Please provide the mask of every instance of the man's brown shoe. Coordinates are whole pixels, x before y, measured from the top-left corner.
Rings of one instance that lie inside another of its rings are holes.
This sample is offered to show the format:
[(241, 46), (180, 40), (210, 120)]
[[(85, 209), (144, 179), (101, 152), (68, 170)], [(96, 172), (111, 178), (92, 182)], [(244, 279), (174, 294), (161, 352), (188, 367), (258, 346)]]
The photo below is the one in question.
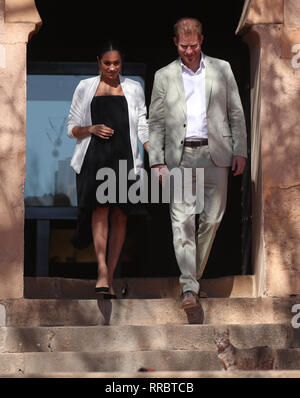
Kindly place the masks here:
[(194, 292), (189, 290), (189, 291), (184, 292), (181, 297), (181, 308), (184, 309), (195, 307), (199, 305), (199, 300), (197, 294)]
[(199, 290), (198, 295), (199, 298), (208, 298), (208, 294), (204, 291)]

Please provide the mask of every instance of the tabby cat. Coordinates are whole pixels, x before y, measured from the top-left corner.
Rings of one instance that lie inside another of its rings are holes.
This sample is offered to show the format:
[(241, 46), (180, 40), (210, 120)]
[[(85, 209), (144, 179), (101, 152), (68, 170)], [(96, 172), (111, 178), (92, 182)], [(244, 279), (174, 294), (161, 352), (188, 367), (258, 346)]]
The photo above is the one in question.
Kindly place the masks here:
[(224, 370), (270, 370), (275, 368), (275, 350), (267, 346), (261, 346), (244, 349), (237, 348), (230, 342), (229, 333), (228, 329), (223, 332), (218, 332), (214, 329), (214, 341), (218, 350), (218, 357)]

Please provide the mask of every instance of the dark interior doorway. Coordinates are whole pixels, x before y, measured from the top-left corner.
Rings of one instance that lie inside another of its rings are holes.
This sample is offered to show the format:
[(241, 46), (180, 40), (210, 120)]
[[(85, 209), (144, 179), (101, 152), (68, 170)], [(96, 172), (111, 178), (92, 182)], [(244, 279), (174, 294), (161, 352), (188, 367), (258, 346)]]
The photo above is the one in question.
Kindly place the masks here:
[[(146, 79), (145, 84), (146, 102), (149, 106), (154, 74), (156, 70), (166, 65), (178, 56), (172, 41), (172, 28), (177, 19), (184, 16), (193, 16), (202, 21), (204, 37), (203, 52), (211, 56), (224, 59), (230, 62), (239, 87), (249, 132), (250, 101), (249, 96), (249, 53), (248, 48), (235, 33), (243, 6), (244, 0), (212, 1), (179, 1), (165, 2), (152, 0), (145, 3), (132, 1), (128, 2), (101, 2), (97, 1), (71, 2), (35, 0), (36, 5), (43, 22), (41, 29), (28, 43), (28, 62), (96, 62), (97, 46), (110, 37), (120, 41), (125, 51), (125, 61), (142, 63), (146, 65)], [(205, 273), (203, 278), (210, 278), (228, 275), (251, 274), (250, 242), (251, 230), (251, 204), (250, 153), (246, 171), (242, 177), (229, 177), (229, 185), (227, 210), (217, 235)], [(131, 264), (122, 263), (118, 272), (120, 276), (175, 276), (179, 274), (173, 250), (171, 228), (167, 205), (150, 205), (148, 218), (134, 218), (129, 222), (128, 231), (135, 240), (132, 244), (136, 251), (135, 260)], [(87, 274), (82, 273), (82, 266), (72, 267), (72, 274), (67, 266), (60, 264), (52, 269), (52, 275), (79, 277), (94, 277), (96, 270), (94, 265)], [(30, 263), (32, 259), (26, 240), (30, 235), (31, 226), (27, 223), (25, 230), (25, 275), (31, 273)]]

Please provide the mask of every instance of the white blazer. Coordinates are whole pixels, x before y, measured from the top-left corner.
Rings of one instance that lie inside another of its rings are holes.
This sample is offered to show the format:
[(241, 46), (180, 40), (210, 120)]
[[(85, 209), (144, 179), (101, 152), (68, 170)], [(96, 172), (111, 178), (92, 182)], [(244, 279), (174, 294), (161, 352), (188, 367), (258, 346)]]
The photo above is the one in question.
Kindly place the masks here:
[[(138, 147), (137, 136), (143, 144), (148, 141), (148, 122), (146, 118), (146, 110), (144, 92), (140, 83), (131, 79), (120, 76), (120, 81), (123, 92), (128, 104), (130, 137), (134, 166), (135, 175), (139, 173), (142, 163)], [(73, 97), (67, 124), (67, 133), (70, 138), (75, 138), (72, 131), (75, 126), (85, 127), (92, 125), (91, 114), (91, 103), (99, 84), (100, 80), (100, 76), (96, 76), (88, 79), (81, 80), (75, 90)], [(77, 140), (73, 156), (70, 164), (79, 175), (91, 137), (91, 135)]]

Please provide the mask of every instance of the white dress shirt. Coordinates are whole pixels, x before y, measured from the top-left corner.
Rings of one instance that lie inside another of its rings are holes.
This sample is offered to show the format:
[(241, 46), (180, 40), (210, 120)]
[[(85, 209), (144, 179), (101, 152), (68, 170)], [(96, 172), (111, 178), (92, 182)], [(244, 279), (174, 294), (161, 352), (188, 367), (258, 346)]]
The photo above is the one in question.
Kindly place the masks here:
[(201, 59), (199, 69), (195, 72), (194, 72), (181, 62), (182, 70), (182, 75), (184, 86), (187, 110), (187, 117), (186, 140), (198, 140), (201, 138), (207, 138), (206, 100), (205, 93), (205, 63), (204, 54), (201, 52)]

